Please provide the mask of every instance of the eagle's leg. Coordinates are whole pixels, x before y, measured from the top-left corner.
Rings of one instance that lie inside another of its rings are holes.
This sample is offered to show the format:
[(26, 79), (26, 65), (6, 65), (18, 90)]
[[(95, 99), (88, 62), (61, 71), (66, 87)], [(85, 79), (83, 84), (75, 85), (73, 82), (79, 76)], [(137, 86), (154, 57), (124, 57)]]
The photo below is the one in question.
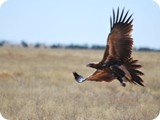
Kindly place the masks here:
[(116, 74), (117, 78), (123, 87), (127, 86), (126, 85), (124, 82), (124, 80), (122, 78), (124, 77), (119, 74)]
[(114, 71), (117, 78), (123, 87), (127, 86), (126, 85), (124, 82), (123, 77), (124, 79), (125, 75), (124, 71), (121, 70), (118, 66), (119, 65), (112, 65), (114, 66), (110, 66), (110, 69)]

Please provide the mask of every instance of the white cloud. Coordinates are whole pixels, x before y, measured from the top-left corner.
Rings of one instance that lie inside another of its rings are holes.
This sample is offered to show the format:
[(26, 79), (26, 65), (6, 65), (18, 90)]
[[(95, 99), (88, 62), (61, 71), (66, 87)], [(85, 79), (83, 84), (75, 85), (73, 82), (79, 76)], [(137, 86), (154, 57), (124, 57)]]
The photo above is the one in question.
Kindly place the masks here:
[(5, 2), (8, 0), (0, 0), (0, 8), (4, 3)]
[(155, 2), (159, 5), (160, 8), (160, 0), (152, 0)]

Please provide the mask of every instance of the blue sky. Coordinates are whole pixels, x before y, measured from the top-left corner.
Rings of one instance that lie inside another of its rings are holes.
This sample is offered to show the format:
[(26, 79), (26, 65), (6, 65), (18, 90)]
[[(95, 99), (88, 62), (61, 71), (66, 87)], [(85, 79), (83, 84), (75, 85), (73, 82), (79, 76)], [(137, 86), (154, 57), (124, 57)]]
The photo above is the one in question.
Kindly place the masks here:
[(22, 41), (20, 40), (24, 40), (30, 43), (42, 43), (51, 44), (55, 43), (68, 44), (72, 43), (77, 44), (86, 44), (90, 45), (94, 44), (105, 45), (107, 37), (110, 31), (110, 25), (109, 20), (112, 13), (113, 8), (117, 9), (118, 5), (122, 9), (124, 6), (126, 10), (130, 9), (130, 13), (133, 13), (133, 19), (134, 17), (133, 25), (133, 29), (132, 36), (134, 39), (134, 47), (141, 47), (160, 48), (160, 9), (158, 5), (152, 0), (56, 0), (7, 0), (0, 8), (0, 40), (4, 40), (3, 39), (11, 41), (13, 43), (17, 43)]

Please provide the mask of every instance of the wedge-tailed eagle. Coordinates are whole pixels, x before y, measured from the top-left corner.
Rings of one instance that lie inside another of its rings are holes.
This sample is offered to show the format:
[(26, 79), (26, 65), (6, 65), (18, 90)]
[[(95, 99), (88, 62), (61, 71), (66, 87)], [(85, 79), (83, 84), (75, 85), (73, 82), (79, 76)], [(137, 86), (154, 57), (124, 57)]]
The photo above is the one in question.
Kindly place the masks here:
[(125, 86), (127, 81), (131, 83), (138, 84), (144, 87), (142, 78), (140, 76), (145, 74), (139, 70), (138, 69), (142, 67), (138, 62), (138, 60), (134, 60), (131, 55), (132, 51), (133, 43), (133, 39), (131, 36), (133, 18), (132, 20), (132, 14), (128, 17), (129, 12), (128, 10), (125, 14), (124, 11), (124, 7), (120, 14), (120, 11), (118, 7), (116, 15), (114, 9), (113, 11), (113, 15), (110, 19), (110, 32), (107, 39), (107, 43), (104, 54), (102, 60), (98, 63), (90, 63), (86, 65), (89, 67), (97, 69), (94, 73), (89, 76), (85, 78), (78, 74), (79, 73), (73, 72), (76, 81), (80, 83), (86, 81), (103, 81), (110, 82), (116, 79), (120, 82), (122, 86)]

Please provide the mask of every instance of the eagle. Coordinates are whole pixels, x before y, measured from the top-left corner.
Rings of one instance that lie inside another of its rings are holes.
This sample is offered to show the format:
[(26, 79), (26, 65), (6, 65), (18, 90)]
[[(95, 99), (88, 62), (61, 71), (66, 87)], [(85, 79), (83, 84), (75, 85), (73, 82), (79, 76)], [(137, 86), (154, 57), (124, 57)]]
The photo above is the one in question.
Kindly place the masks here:
[(141, 76), (145, 74), (138, 69), (142, 67), (142, 65), (138, 63), (138, 60), (134, 60), (132, 56), (131, 57), (133, 46), (133, 38), (131, 37), (131, 33), (133, 29), (132, 27), (133, 17), (132, 19), (133, 14), (128, 15), (129, 13), (129, 9), (126, 13), (123, 7), (120, 13), (119, 7), (115, 15), (115, 11), (113, 8), (113, 15), (110, 19), (110, 32), (108, 36), (107, 41), (106, 47), (101, 61), (97, 63), (90, 63), (85, 66), (90, 67), (96, 69), (94, 73), (85, 78), (77, 73), (78, 72), (73, 72), (74, 77), (77, 82), (81, 83), (87, 80), (88, 81), (95, 81), (99, 82), (101, 81), (110, 82), (117, 79), (124, 88), (126, 85), (126, 81), (137, 85), (144, 86)]

